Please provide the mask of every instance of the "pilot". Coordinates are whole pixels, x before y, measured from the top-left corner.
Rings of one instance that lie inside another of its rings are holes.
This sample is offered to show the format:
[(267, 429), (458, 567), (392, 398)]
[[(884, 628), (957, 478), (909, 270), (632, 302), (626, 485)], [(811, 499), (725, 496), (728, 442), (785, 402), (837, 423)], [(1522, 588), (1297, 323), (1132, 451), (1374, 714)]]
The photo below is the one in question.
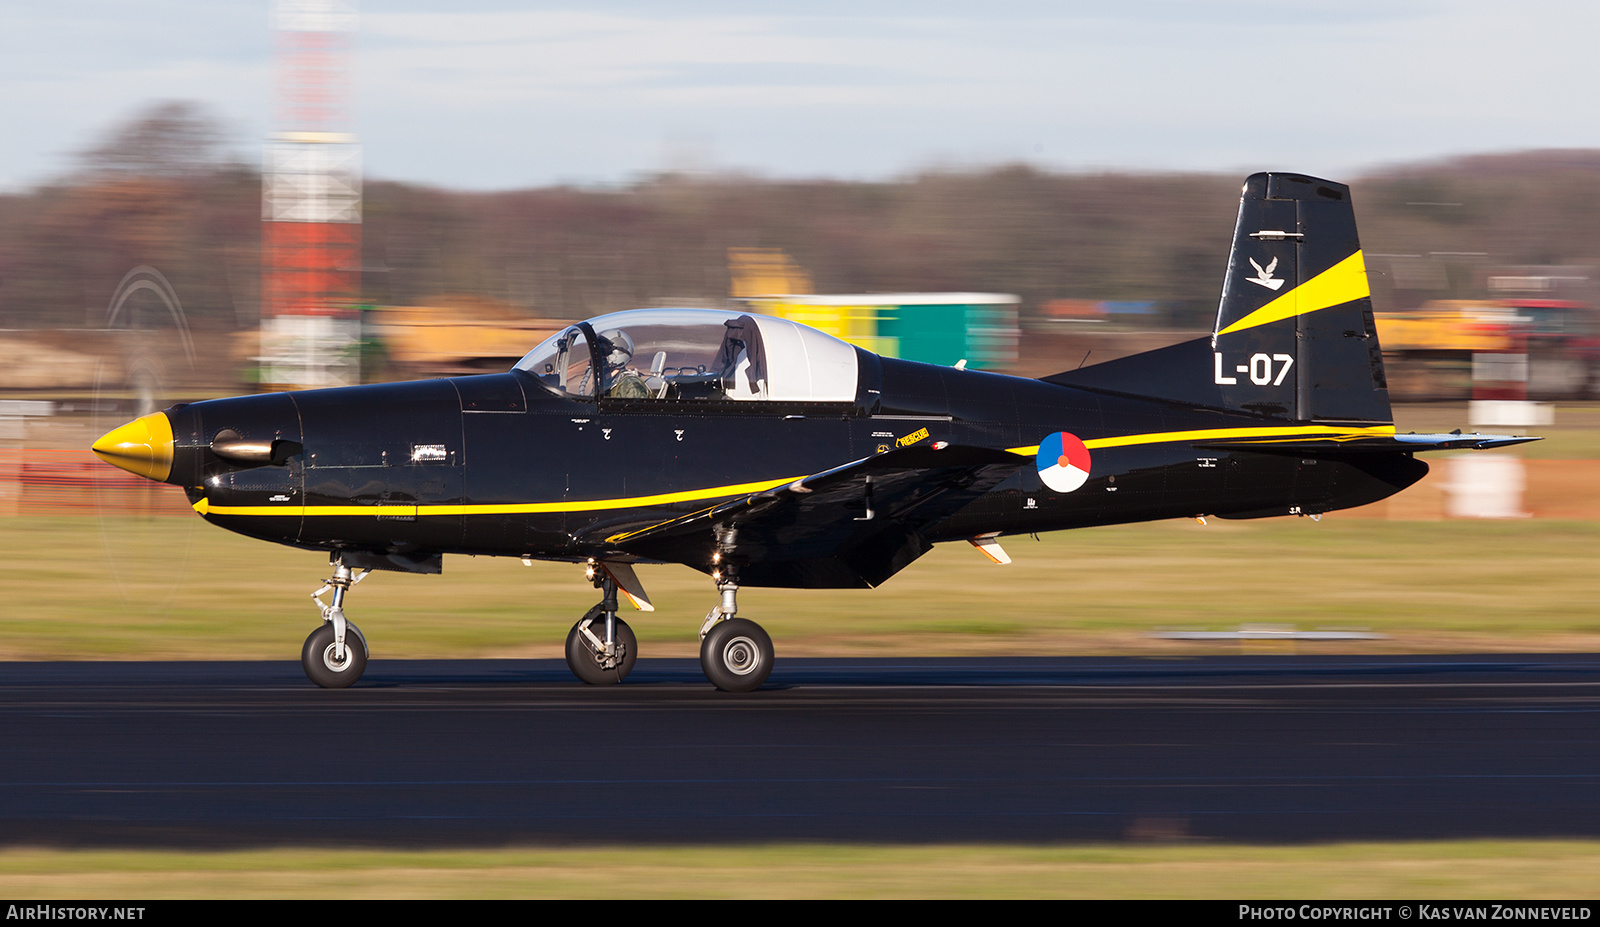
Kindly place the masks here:
[(608, 398), (651, 398), (653, 394), (646, 384), (644, 376), (628, 366), (634, 354), (634, 344), (631, 338), (625, 331), (612, 329), (599, 333), (598, 339), (605, 369), (606, 389), (604, 395)]

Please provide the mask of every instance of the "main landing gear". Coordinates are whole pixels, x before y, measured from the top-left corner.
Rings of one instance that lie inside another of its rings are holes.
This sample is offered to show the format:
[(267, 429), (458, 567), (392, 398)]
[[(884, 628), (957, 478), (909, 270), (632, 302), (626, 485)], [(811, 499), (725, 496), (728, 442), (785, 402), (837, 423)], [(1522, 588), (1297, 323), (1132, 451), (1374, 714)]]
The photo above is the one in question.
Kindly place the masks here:
[(760, 687), (770, 674), (774, 660), (773, 644), (767, 633), (755, 622), (734, 617), (737, 611), (737, 569), (729, 565), (717, 573), (720, 602), (708, 614), (700, 630), (701, 645), (700, 660), (704, 674), (720, 691), (747, 692)]
[[(331, 559), (335, 576), (324, 581), (324, 585), (311, 595), (319, 607), (324, 623), (308, 636), (302, 650), (302, 665), (308, 677), (322, 688), (341, 688), (350, 686), (362, 676), (367, 662), (368, 650), (364, 636), (357, 627), (346, 619), (342, 607), (347, 590), (367, 576), (371, 571), (354, 572), (335, 554)], [(334, 594), (332, 604), (325, 604), (320, 597), (330, 591)]]
[(602, 591), (602, 601), (590, 609), (571, 629), (566, 642), (566, 657), (570, 670), (583, 682), (594, 685), (618, 683), (629, 674), (637, 658), (637, 640), (631, 628), (617, 616), (617, 582), (604, 567), (593, 564), (588, 567), (588, 575), (594, 585)]
[[(617, 683), (626, 677), (637, 659), (637, 641), (631, 628), (616, 615), (619, 585), (641, 607), (650, 608), (630, 565), (619, 563), (588, 563), (586, 576), (602, 593), (602, 601), (590, 609), (568, 634), (565, 653), (570, 670), (583, 682), (596, 685)], [(702, 669), (709, 680), (721, 691), (749, 692), (763, 685), (772, 670), (775, 655), (771, 639), (757, 623), (737, 617), (737, 568), (725, 565), (716, 574), (720, 599), (700, 627)]]

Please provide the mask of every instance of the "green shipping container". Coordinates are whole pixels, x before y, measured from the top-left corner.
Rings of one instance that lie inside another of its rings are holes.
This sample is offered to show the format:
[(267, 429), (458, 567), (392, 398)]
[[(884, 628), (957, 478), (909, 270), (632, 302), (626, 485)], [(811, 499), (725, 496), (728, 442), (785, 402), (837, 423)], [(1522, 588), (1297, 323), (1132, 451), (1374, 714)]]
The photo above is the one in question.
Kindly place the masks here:
[(1007, 294), (965, 293), (904, 293), (896, 294), (801, 295), (751, 299), (752, 308), (814, 326), (876, 353), (948, 366), (965, 359), (968, 367), (979, 369), (1005, 368), (1016, 362), (1018, 335), (1018, 297)]

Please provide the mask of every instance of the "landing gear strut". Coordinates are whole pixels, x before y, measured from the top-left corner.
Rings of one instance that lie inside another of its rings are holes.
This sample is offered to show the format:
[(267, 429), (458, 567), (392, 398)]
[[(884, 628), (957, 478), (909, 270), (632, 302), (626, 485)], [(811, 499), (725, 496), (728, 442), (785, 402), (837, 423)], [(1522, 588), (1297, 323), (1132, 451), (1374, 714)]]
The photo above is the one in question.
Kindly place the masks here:
[(721, 597), (719, 604), (709, 612), (700, 630), (701, 644), (700, 662), (705, 675), (720, 690), (732, 692), (748, 692), (760, 687), (770, 675), (774, 660), (773, 644), (767, 633), (755, 622), (734, 617), (737, 611), (737, 569), (731, 565), (723, 568), (718, 575), (718, 587)]
[[(370, 571), (355, 572), (343, 563), (336, 553), (331, 559), (335, 576), (324, 581), (324, 585), (311, 595), (318, 606), (324, 622), (308, 636), (302, 650), (302, 665), (310, 680), (324, 688), (341, 688), (350, 686), (362, 676), (367, 662), (368, 650), (360, 629), (346, 619), (342, 607), (346, 592), (368, 575)], [(332, 605), (325, 604), (320, 597), (331, 590), (333, 595)]]
[(590, 609), (571, 629), (566, 642), (566, 658), (572, 673), (585, 683), (594, 685), (613, 684), (622, 681), (632, 669), (637, 658), (637, 640), (631, 628), (617, 616), (617, 583), (603, 567), (591, 563), (588, 574), (594, 585), (602, 591), (602, 601)]

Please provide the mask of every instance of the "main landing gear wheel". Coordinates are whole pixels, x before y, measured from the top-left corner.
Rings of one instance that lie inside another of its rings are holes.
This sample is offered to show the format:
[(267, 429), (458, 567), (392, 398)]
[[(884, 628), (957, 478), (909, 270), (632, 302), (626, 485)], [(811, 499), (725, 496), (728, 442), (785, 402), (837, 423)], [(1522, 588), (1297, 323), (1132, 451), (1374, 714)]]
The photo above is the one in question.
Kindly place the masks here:
[(362, 676), (367, 662), (367, 653), (364, 641), (353, 626), (348, 626), (345, 638), (344, 656), (341, 660), (336, 652), (334, 628), (331, 623), (324, 623), (308, 636), (302, 649), (302, 663), (307, 676), (321, 688), (342, 688), (350, 686)]
[[(607, 655), (604, 650), (605, 617), (602, 605), (596, 605), (570, 630), (566, 643), (566, 657), (569, 667), (575, 676), (586, 684), (605, 685), (619, 683), (627, 676), (636, 662), (638, 649), (635, 634), (623, 619), (617, 618), (614, 622), (614, 653)], [(597, 648), (595, 641), (601, 642)]]
[(732, 618), (717, 622), (702, 640), (700, 659), (705, 676), (720, 690), (732, 692), (748, 692), (760, 687), (768, 678), (774, 662), (774, 650), (769, 635), (757, 624), (746, 619)]

